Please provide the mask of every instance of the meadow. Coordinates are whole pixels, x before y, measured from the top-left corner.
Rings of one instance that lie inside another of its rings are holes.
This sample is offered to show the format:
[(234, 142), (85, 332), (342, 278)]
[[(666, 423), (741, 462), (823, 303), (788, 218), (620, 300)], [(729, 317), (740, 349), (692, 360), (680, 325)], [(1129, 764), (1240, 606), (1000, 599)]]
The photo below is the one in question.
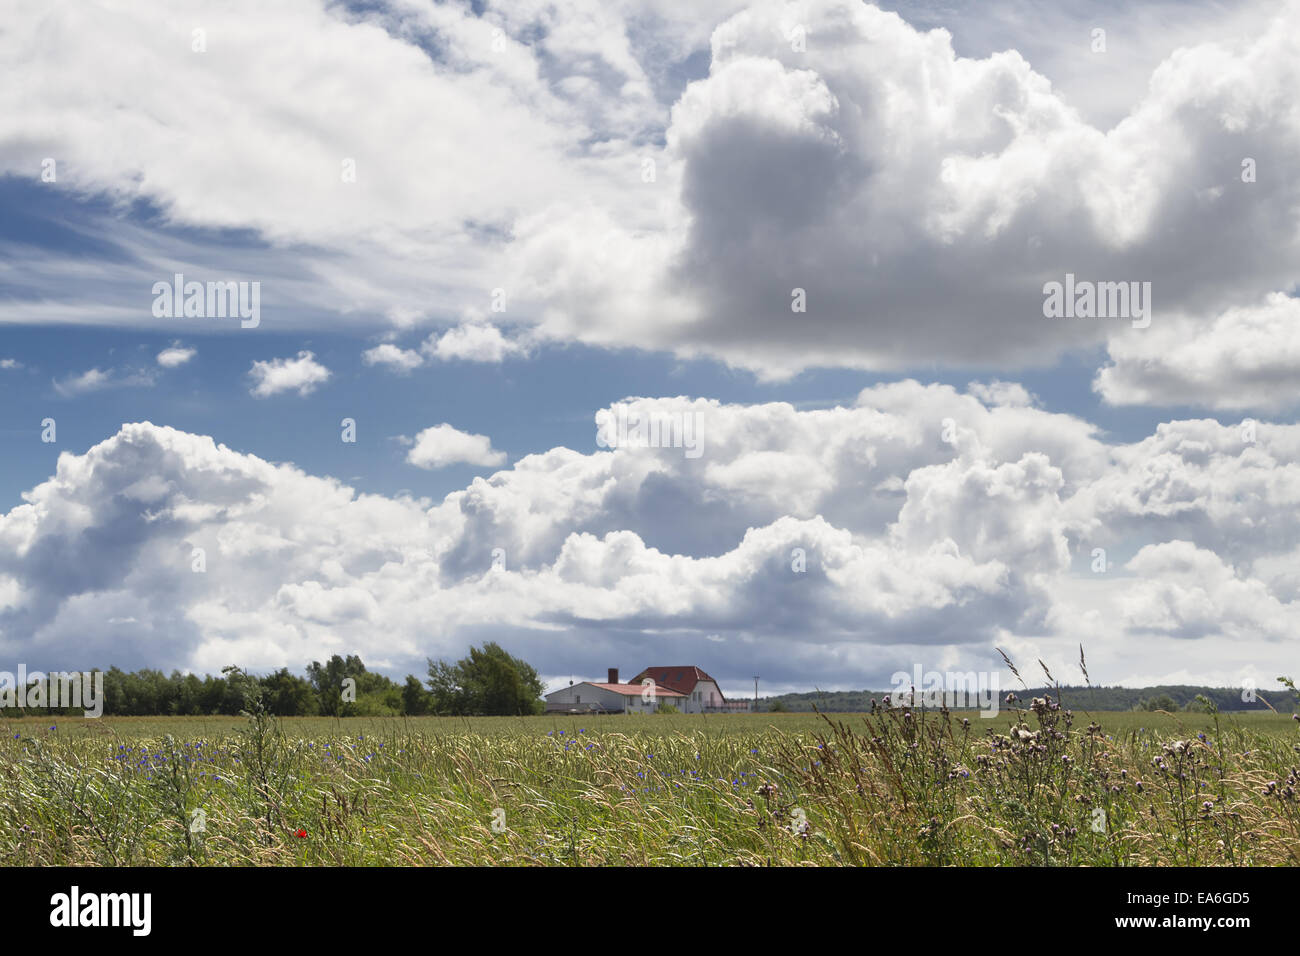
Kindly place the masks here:
[(31, 718), (0, 720), (0, 849), (9, 865), (1111, 865), (1288, 865), (1300, 862), (1300, 726), (1289, 714), (1073, 713), (1041, 697), (984, 720), (978, 714), (889, 708), (870, 713), (469, 718)]

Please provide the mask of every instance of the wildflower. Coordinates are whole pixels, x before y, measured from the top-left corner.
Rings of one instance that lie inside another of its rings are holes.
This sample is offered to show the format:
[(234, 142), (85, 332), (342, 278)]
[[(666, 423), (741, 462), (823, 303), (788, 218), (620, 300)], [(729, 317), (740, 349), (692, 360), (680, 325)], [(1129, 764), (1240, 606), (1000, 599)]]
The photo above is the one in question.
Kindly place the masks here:
[(1030, 731), (1025, 725), (1020, 725), (1012, 728), (1010, 734), (1013, 741), (1032, 744), (1037, 742), (1038, 736), (1038, 731)]
[(299, 828), (294, 835), (298, 838), (307, 838), (307, 830)]

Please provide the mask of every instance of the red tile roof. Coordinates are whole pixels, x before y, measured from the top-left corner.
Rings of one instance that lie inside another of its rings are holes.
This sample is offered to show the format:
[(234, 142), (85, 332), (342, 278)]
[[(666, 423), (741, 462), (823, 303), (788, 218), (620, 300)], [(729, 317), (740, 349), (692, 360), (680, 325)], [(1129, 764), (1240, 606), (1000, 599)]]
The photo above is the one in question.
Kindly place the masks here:
[(647, 677), (655, 681), (658, 687), (676, 691), (688, 697), (700, 681), (716, 681), (698, 667), (690, 666), (658, 666), (645, 669), (632, 680), (637, 683)]

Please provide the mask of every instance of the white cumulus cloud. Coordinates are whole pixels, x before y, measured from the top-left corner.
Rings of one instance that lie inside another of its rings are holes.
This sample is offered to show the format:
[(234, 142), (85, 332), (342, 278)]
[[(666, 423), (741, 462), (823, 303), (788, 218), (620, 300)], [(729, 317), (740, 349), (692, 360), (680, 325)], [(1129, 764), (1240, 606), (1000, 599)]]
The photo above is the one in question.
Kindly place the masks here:
[(287, 391), (296, 391), (301, 396), (309, 395), (330, 378), (332, 372), (315, 360), (314, 352), (304, 350), (299, 352), (296, 358), (288, 358), (268, 360), (255, 360), (252, 364), (249, 374), (254, 383), (250, 391), (253, 396), (263, 398)]
[(423, 469), (435, 469), (461, 463), (484, 466), (494, 466), (504, 464), (507, 459), (506, 454), (492, 448), (490, 439), (486, 436), (464, 432), (444, 423), (421, 430), (415, 437), (406, 458), (407, 462)]
[(181, 366), (188, 362), (197, 354), (197, 350), (189, 347), (171, 346), (159, 352), (156, 358), (157, 363), (164, 368), (173, 368)]

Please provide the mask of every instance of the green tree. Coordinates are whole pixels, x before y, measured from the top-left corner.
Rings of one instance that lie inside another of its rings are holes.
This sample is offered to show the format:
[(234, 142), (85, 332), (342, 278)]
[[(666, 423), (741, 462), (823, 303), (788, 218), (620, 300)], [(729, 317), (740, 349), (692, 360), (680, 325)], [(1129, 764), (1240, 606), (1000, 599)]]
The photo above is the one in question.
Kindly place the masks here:
[(279, 716), (306, 716), (314, 713), (316, 708), (316, 700), (311, 684), (306, 680), (290, 673), (286, 667), (261, 678), (266, 709), (272, 714)]
[(416, 676), (412, 674), (407, 676), (402, 689), (402, 712), (408, 716), (416, 716), (429, 713), (432, 707), (432, 699), (430, 694)]
[[(223, 678), (205, 674), (199, 698), (200, 713), (206, 715), (212, 715), (224, 712), (222, 708), (227, 696), (227, 681)], [(238, 709), (232, 712), (237, 713)]]
[(362, 716), (397, 716), (403, 712), (402, 687), (384, 675), (373, 672), (365, 671), (357, 676), (357, 698), (354, 704), (345, 706), (344, 714)]
[(326, 716), (348, 716), (348, 702), (343, 699), (344, 682), (350, 678), (360, 684), (360, 677), (367, 672), (359, 656), (349, 655), (346, 659), (336, 654), (329, 658), (324, 665), (314, 660), (307, 668), (308, 679), (316, 696), (319, 712)]
[(428, 660), (429, 686), (435, 713), (455, 715), (527, 715), (541, 713), (544, 706), (541, 700), (542, 684), (535, 669), (525, 662), (512, 656), (494, 642), (488, 642), (480, 649), (471, 647), (469, 655), (453, 665), (440, 661)]
[(231, 665), (222, 668), (222, 672), (225, 677), (226, 691), (221, 707), (221, 714), (238, 714), (246, 711), (250, 712), (263, 707), (263, 690), (261, 682), (256, 676), (249, 674), (239, 667)]
[(468, 692), (462, 684), (461, 668), (459, 664), (454, 665), (441, 661), (430, 661), (428, 670), (429, 678), (430, 705), (433, 713), (443, 715), (457, 715), (471, 713), (471, 706)]

